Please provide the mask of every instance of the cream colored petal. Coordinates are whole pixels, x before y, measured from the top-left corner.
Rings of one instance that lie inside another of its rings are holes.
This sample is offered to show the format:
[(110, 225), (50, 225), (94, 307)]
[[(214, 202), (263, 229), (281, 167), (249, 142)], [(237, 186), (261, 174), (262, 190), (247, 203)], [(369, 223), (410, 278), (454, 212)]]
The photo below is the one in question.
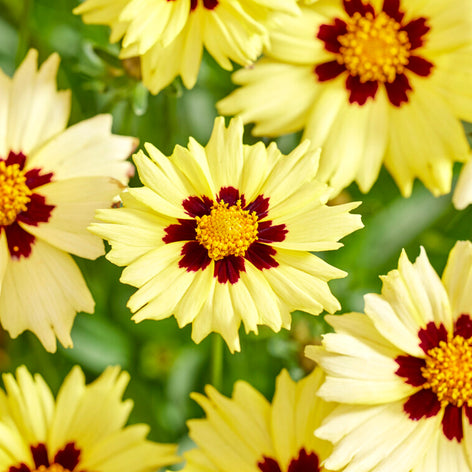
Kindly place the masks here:
[(93, 221), (96, 209), (110, 207), (113, 199), (122, 189), (122, 185), (116, 180), (106, 177), (79, 177), (51, 183), (34, 190), (46, 198), (46, 204), (55, 205), (48, 223), (39, 223), (37, 226), (22, 224), (26, 231), (43, 240), (49, 244), (59, 249), (84, 258), (95, 259), (104, 253), (103, 242), (96, 236), (87, 230), (88, 225)]
[[(41, 377), (37, 376), (33, 378), (24, 365), (16, 370), (16, 380), (10, 373), (3, 376), (7, 398), (9, 414), (14, 422), (16, 427), (21, 434), (27, 444), (35, 444), (39, 442), (45, 442), (48, 434), (54, 407), (54, 400), (51, 392)], [(7, 424), (9, 419), (3, 419)]]
[(454, 205), (456, 209), (461, 210), (465, 209), (472, 201), (472, 160), (469, 160), (463, 167), (459, 176), (456, 187), (455, 187), (452, 199)]
[(178, 267), (178, 262), (181, 256), (182, 243), (178, 242), (177, 243), (165, 244), (148, 252), (126, 267), (123, 271), (120, 282), (131, 285), (136, 287), (140, 287), (146, 283), (155, 276), (170, 266)]
[(250, 68), (237, 70), (232, 76), (233, 82), (242, 86), (217, 103), (217, 109), (220, 114), (240, 116), (245, 123), (254, 122), (255, 126), (251, 132), (256, 136), (277, 136), (297, 131), (303, 128), (308, 118), (310, 110), (319, 90), (314, 83), (313, 71), (311, 66), (299, 66), (276, 62), (266, 59), (262, 59)]
[(285, 224), (288, 231), (283, 242), (274, 242), (272, 246), (294, 250), (303, 250), (316, 251), (337, 249), (343, 245), (336, 242), (340, 239), (354, 231), (363, 227), (360, 215), (348, 213), (359, 206), (359, 202), (354, 202), (340, 205), (332, 206), (321, 205), (317, 202), (313, 202), (308, 208), (300, 208), (298, 213), (287, 215), (283, 218), (278, 219), (274, 219), (274, 224)]
[(242, 320), (246, 333), (253, 332), (258, 333), (258, 329), (257, 327), (259, 319), (258, 309), (248, 289), (244, 283), (240, 282), (235, 284), (229, 284), (228, 289), (235, 316)]
[(106, 176), (113, 177), (126, 184), (134, 172), (132, 165), (126, 159), (136, 147), (138, 143), (136, 138), (124, 136), (114, 135), (111, 132), (112, 119), (111, 115), (99, 115), (72, 126), (57, 136), (32, 155), (27, 164), (27, 168), (39, 167), (54, 173), (53, 180), (59, 180), (77, 177), (94, 176)]
[(277, 378), (276, 385), (276, 391), (272, 404), (271, 427), (271, 432), (278, 461), (282, 470), (288, 470), (288, 466), (293, 458), (298, 456), (299, 446), (296, 442), (295, 428), (296, 424), (296, 385), (291, 379), (287, 371), (283, 370)]
[(112, 248), (106, 257), (115, 264), (120, 266), (127, 265), (149, 251), (163, 245), (164, 227), (176, 222), (175, 220), (166, 219), (157, 215), (150, 211), (143, 211), (139, 209), (129, 208), (120, 208), (116, 209), (100, 210), (96, 212), (96, 218), (106, 223), (93, 223), (89, 226), (89, 230), (110, 242)]
[(6, 270), (7, 270), (8, 264), (10, 258), (6, 235), (5, 231), (1, 230), (0, 233), (0, 294), (2, 290), (2, 285)]
[(166, 200), (178, 206), (190, 195), (192, 194), (193, 188), (192, 184), (182, 175), (172, 162), (170, 158), (164, 155), (150, 143), (146, 143), (145, 147), (151, 158), (150, 159), (141, 151), (134, 155), (133, 159), (137, 167), (140, 179), (145, 186), (150, 188), (156, 193)]
[(213, 274), (211, 270), (200, 270), (192, 274), (193, 278), (191, 283), (184, 294), (181, 297), (174, 309), (174, 315), (177, 320), (179, 327), (181, 328), (192, 322), (201, 310), (205, 302), (208, 298), (210, 294), (213, 281)]
[(172, 315), (175, 307), (193, 280), (193, 274), (188, 272), (184, 269), (179, 268), (177, 263), (170, 264), (146, 283), (134, 294), (130, 298), (127, 305), (134, 314), (132, 318), (134, 321), (139, 322), (145, 319), (163, 319)]
[(32, 49), (28, 53), (25, 59), (15, 73), (12, 82), (8, 123), (7, 148), (17, 152), (21, 151), (28, 155), (50, 138), (64, 129), (68, 121), (70, 110), (70, 92), (56, 92), (56, 76), (60, 57), (56, 54), (52, 54), (37, 71), (37, 51)]
[(244, 162), (243, 151), (243, 124), (241, 120), (237, 118), (232, 119), (226, 129), (223, 117), (217, 117), (214, 122), (214, 126), (211, 136), (205, 149), (212, 178), (217, 188), (226, 187), (230, 186), (239, 189), (241, 176)]
[(262, 141), (259, 141), (251, 146), (243, 146), (244, 162), (244, 171), (241, 176), (241, 190), (244, 194), (247, 202), (254, 201), (260, 193), (264, 181), (271, 169), (267, 156), (267, 149)]
[[(455, 321), (463, 313), (472, 314), (472, 243), (469, 241), (458, 241), (450, 252), (446, 266), (443, 275), (442, 280), (448, 294), (451, 306), (452, 317)], [(450, 330), (453, 327), (449, 326)]]
[(432, 445), (436, 431), (439, 426), (440, 420), (438, 416), (425, 420), (415, 421), (410, 420), (402, 410), (402, 404), (399, 402), (378, 407), (366, 407), (358, 408), (343, 406), (336, 409), (321, 428), (316, 431), (316, 435), (335, 437), (335, 445), (333, 453), (324, 464), (326, 468), (336, 470), (345, 467), (342, 471), (349, 472), (363, 470), (375, 472), (387, 472), (393, 470), (411, 470), (421, 459), (424, 454)]
[(22, 463), (24, 463), (32, 470), (34, 467), (34, 463), (29, 444), (13, 422), (13, 420), (3, 417), (3, 423), (0, 424), (0, 467), (4, 470), (8, 470), (13, 466), (18, 466)]
[(170, 202), (166, 200), (149, 188), (147, 187), (140, 187), (138, 188), (129, 188), (128, 191), (131, 196), (139, 202), (147, 206), (151, 210), (164, 217), (179, 218), (188, 218), (188, 216), (180, 203), (174, 202)]
[[(434, 442), (421, 461), (417, 466), (412, 469), (412, 472), (438, 472), (445, 471), (470, 472), (472, 465), (466, 453), (465, 447), (467, 443), (468, 437), (459, 443), (454, 440), (449, 440), (443, 435), (442, 431), (435, 435)], [(470, 425), (468, 425), (468, 421), (464, 419), (464, 425), (467, 425), (465, 429), (470, 429)]]
[(39, 240), (35, 241), (30, 257), (11, 261), (7, 267), (0, 297), (0, 318), (3, 326), (10, 334), (14, 338), (27, 329), (35, 333), (48, 351), (54, 352), (56, 348), (56, 336), (64, 347), (72, 347), (70, 333), (76, 313), (80, 311), (93, 312), (94, 302), (78, 267), (69, 255)]
[(450, 192), (452, 177), (452, 166), (454, 161), (464, 162), (468, 160), (470, 151), (462, 125), (454, 115), (452, 110), (433, 86), (425, 79), (418, 79), (418, 83), (413, 81), (414, 92), (409, 102), (398, 109), (390, 109), (390, 143), (386, 158), (385, 165), (391, 173), (404, 196), (410, 196), (414, 177), (418, 177), (435, 196)]

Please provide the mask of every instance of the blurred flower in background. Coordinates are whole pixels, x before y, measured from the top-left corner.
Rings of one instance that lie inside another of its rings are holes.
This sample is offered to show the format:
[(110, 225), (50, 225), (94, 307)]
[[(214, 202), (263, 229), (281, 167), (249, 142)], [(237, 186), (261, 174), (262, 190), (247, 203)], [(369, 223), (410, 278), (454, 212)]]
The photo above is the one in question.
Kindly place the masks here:
[(0, 469), (7, 472), (81, 472), (126, 470), (132, 472), (151, 472), (161, 467), (178, 462), (175, 445), (154, 443), (145, 439), (149, 429), (146, 425), (140, 424), (124, 427), (132, 407), (132, 400), (122, 401), (122, 396), (129, 379), (128, 374), (115, 367), (110, 367), (93, 383), (86, 385), (84, 375), (79, 367), (74, 367), (65, 380), (55, 400), (49, 388), (40, 375), (33, 378), (24, 365), (16, 371), (16, 378), (11, 374), (4, 374), (5, 392), (1, 391), (0, 446), (2, 453), (0, 457)]
[(340, 247), (339, 239), (363, 226), (359, 216), (348, 213), (359, 205), (352, 203), (328, 207), (326, 203), (331, 194), (331, 189), (315, 180), (319, 153), (308, 149), (308, 142), (298, 146), (289, 156), (284, 156), (273, 142), (267, 149), (262, 142), (252, 145), (243, 145), (243, 124), (236, 118), (225, 129), (224, 118), (216, 118), (213, 132), (207, 146), (203, 147), (190, 137), (188, 148), (177, 146), (169, 158), (149, 143), (145, 146), (152, 159), (140, 152), (133, 157), (144, 187), (129, 189), (122, 194), (123, 208), (97, 211), (97, 218), (105, 222), (91, 224), (92, 231), (108, 240), (112, 247), (106, 258), (118, 265), (126, 267), (120, 281), (140, 288), (127, 302), (137, 322), (147, 319), (164, 319), (174, 314), (180, 327), (192, 323), (192, 337), (197, 344), (212, 331), (220, 333), (231, 351), (240, 349), (238, 330), (242, 320), (247, 332), (257, 332), (257, 325), (267, 325), (275, 331), (290, 327), (291, 319), (290, 312), (297, 309), (317, 314), (325, 309), (332, 313), (340, 308), (339, 302), (330, 292), (327, 281), (347, 275), (309, 252), (332, 250)]
[(316, 438), (313, 432), (333, 408), (333, 404), (327, 403), (315, 395), (323, 379), (322, 371), (318, 368), (306, 377), (298, 382), (293, 381), (284, 369), (276, 379), (276, 389), (272, 403), (246, 382), (240, 381), (235, 384), (232, 398), (225, 397), (210, 385), (205, 388), (206, 396), (199, 394), (192, 394), (192, 398), (202, 407), (206, 414), (206, 418), (188, 421), (190, 436), (198, 447), (183, 454), (187, 462), (182, 472), (227, 472), (234, 471), (259, 472), (320, 472), (325, 470), (321, 465), (331, 451), (331, 446), (328, 442)]
[(136, 138), (111, 135), (111, 115), (100, 115), (66, 129), (70, 111), (70, 92), (56, 90), (56, 75), (60, 57), (53, 53), (37, 72), (37, 51), (31, 50), (12, 79), (0, 72), (0, 321), (13, 338), (27, 329), (35, 333), (48, 351), (56, 351), (56, 337), (66, 347), (72, 346), (70, 332), (77, 311), (93, 312), (94, 302), (79, 270), (69, 253), (93, 260), (104, 253), (103, 241), (86, 230), (94, 215), (95, 209), (109, 206), (133, 172), (131, 164), (125, 160), (137, 145)]
[(403, 252), (398, 267), (383, 278), (382, 295), (371, 294), (365, 295), (365, 314), (351, 313), (327, 319), (337, 333), (324, 335), (322, 347), (307, 347), (307, 355), (320, 363), (326, 374), (326, 381), (318, 392), (325, 400), (343, 403), (326, 420), (316, 433), (319, 437), (334, 442), (334, 452), (326, 463), (327, 467), (345, 470), (395, 470), (399, 472), (412, 472), (455, 470), (471, 471), (472, 396), (472, 242), (458, 241), (451, 252), (441, 281), (430, 264), (424, 250), (413, 265)]
[(295, 0), (118, 0), (87, 0), (74, 9), (74, 13), (82, 15), (84, 22), (88, 23), (109, 25), (111, 29), (110, 41), (115, 42), (122, 39), (122, 48), (120, 56), (124, 58), (139, 56), (141, 60), (143, 81), (152, 93), (156, 94), (180, 75), (186, 88), (193, 88), (197, 79), (204, 47), (222, 68), (229, 70), (233, 68), (231, 60), (243, 66), (254, 62), (261, 53), (264, 45), (268, 46), (268, 28), (278, 23), (284, 15), (300, 13)]
[(453, 163), (469, 161), (469, 146), (460, 120), (472, 121), (472, 14), (469, 0), (448, 1), (350, 0), (324, 0), (302, 7), (302, 15), (288, 18), (271, 35), (271, 46), (253, 67), (236, 71), (232, 81), (242, 86), (217, 104), (220, 114), (241, 116), (244, 122), (256, 122), (253, 133), (258, 136), (275, 136), (303, 129), (303, 136), (323, 148), (318, 177), (339, 191), (356, 180), (362, 192), (368, 192), (376, 180), (383, 161), (405, 197), (411, 195), (414, 178), (418, 177), (435, 196), (450, 192)]

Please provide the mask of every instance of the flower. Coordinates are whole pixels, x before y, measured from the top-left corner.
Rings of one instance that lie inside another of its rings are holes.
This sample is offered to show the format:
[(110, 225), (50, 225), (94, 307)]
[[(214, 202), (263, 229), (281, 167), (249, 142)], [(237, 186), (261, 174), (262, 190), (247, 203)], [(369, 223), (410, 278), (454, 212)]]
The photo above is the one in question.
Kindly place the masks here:
[(284, 369), (277, 378), (275, 392), (272, 405), (256, 390), (246, 382), (238, 381), (235, 385), (232, 398), (226, 398), (210, 385), (205, 388), (206, 396), (194, 393), (191, 397), (202, 407), (206, 414), (206, 418), (188, 421), (189, 434), (198, 447), (183, 454), (187, 462), (182, 472), (227, 472), (236, 471), (271, 472), (319, 472), (324, 470), (320, 463), (329, 455), (331, 448), (330, 444), (315, 437), (313, 431), (334, 407), (315, 396), (317, 390), (323, 379), (322, 369), (317, 369), (299, 382), (294, 382)]
[(268, 29), (286, 15), (299, 13), (296, 0), (114, 0), (87, 0), (73, 10), (77, 14), (81, 14), (86, 23), (111, 25), (111, 42), (122, 40), (121, 58), (140, 56), (141, 61), (143, 82), (152, 93), (157, 94), (180, 74), (186, 88), (192, 88), (195, 84), (199, 70), (204, 46), (222, 68), (232, 70), (232, 61), (242, 65), (247, 65), (255, 61), (261, 53), (263, 45), (268, 45)]
[(363, 192), (368, 192), (376, 180), (383, 161), (405, 197), (411, 194), (414, 178), (418, 178), (436, 195), (448, 193), (451, 185), (453, 163), (469, 161), (469, 146), (460, 120), (472, 121), (472, 18), (469, 0), (457, 0), (452, 8), (448, 0), (427, 1), (387, 0), (326, 0), (303, 6), (301, 16), (287, 18), (284, 23), (271, 37), (271, 47), (254, 67), (237, 71), (233, 76), (234, 82), (242, 86), (217, 104), (219, 113), (240, 116), (246, 122), (255, 122), (254, 135), (276, 136), (303, 129), (303, 136), (322, 148), (319, 176), (339, 191), (355, 180)]
[(55, 78), (59, 62), (58, 54), (51, 55), (37, 72), (37, 51), (31, 50), (11, 80), (0, 70), (0, 322), (13, 338), (28, 328), (36, 334), (47, 350), (56, 350), (56, 336), (65, 347), (72, 346), (70, 331), (77, 311), (93, 312), (94, 302), (79, 270), (69, 253), (83, 257), (93, 259), (104, 253), (103, 242), (86, 230), (94, 215), (96, 208), (110, 206), (112, 199), (122, 188), (132, 170), (131, 164), (124, 161), (136, 146), (135, 138), (111, 135), (111, 115), (100, 115), (65, 129), (70, 111), (70, 91), (56, 91)]
[(326, 381), (318, 392), (323, 399), (342, 403), (316, 432), (318, 436), (334, 443), (334, 450), (325, 467), (348, 471), (354, 470), (375, 471), (391, 470), (410, 472), (456, 470), (471, 471), (472, 396), (472, 244), (468, 241), (459, 241), (452, 250), (441, 280), (431, 266), (423, 248), (415, 263), (411, 264), (403, 251), (398, 268), (383, 278), (382, 295), (370, 294), (365, 296), (365, 314), (351, 313), (328, 319), (337, 333), (324, 335), (322, 347), (308, 346), (306, 355), (318, 361), (326, 373)]
[(212, 331), (220, 333), (232, 351), (240, 349), (238, 331), (242, 319), (247, 332), (257, 332), (257, 325), (265, 324), (275, 331), (290, 327), (290, 311), (298, 309), (317, 314), (324, 309), (332, 312), (339, 309), (339, 303), (329, 290), (326, 281), (346, 275), (309, 252), (338, 249), (338, 239), (361, 227), (360, 216), (348, 214), (359, 203), (351, 203), (329, 207), (325, 204), (331, 193), (330, 188), (315, 181), (318, 153), (308, 150), (308, 142), (301, 145), (284, 157), (273, 143), (267, 148), (260, 142), (252, 146), (242, 145), (243, 126), (240, 120), (233, 120), (226, 130), (222, 117), (216, 120), (208, 145), (204, 148), (191, 138), (187, 149), (177, 146), (169, 159), (149, 143), (144, 146), (152, 159), (140, 152), (133, 157), (144, 187), (129, 189), (122, 194), (123, 208), (97, 211), (97, 218), (105, 223), (92, 223), (91, 230), (109, 241), (112, 247), (106, 258), (118, 265), (126, 266), (120, 281), (140, 288), (127, 302), (135, 321), (166, 318), (174, 314), (180, 327), (192, 322), (192, 337), (197, 344)]
[(162, 466), (178, 462), (175, 445), (158, 444), (145, 439), (149, 429), (147, 425), (124, 426), (132, 408), (132, 400), (122, 401), (123, 392), (129, 380), (129, 376), (117, 367), (110, 367), (93, 383), (86, 385), (84, 375), (78, 366), (74, 367), (65, 380), (55, 400), (48, 386), (40, 375), (33, 377), (23, 365), (16, 371), (16, 378), (11, 374), (3, 374), (5, 392), (1, 390), (0, 447), (2, 453), (0, 457), (0, 469), (7, 472), (114, 472), (118, 470), (126, 470), (132, 472), (152, 472)]

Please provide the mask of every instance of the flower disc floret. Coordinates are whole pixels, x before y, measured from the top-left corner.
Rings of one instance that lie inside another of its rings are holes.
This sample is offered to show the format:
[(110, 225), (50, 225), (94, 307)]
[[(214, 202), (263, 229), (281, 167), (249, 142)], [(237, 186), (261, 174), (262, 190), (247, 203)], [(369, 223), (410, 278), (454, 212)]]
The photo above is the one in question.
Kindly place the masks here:
[(337, 60), (339, 64), (343, 64), (352, 76), (359, 76), (360, 81), (364, 83), (368, 81), (393, 82), (398, 74), (402, 74), (410, 56), (410, 44), (407, 32), (400, 30), (401, 25), (383, 11), (376, 16), (369, 12), (364, 17), (357, 11), (347, 23), (347, 33), (338, 38), (341, 46)]
[(196, 229), (196, 240), (208, 250), (208, 256), (215, 261), (220, 260), (230, 255), (237, 256), (244, 256), (252, 243), (257, 240), (258, 230), (258, 218), (255, 211), (251, 212), (242, 209), (241, 204), (241, 200), (238, 200), (236, 205), (228, 206), (228, 204), (222, 201), (213, 205), (210, 215), (205, 215), (201, 217), (196, 217), (197, 224)]
[(33, 471), (34, 472), (70, 472), (69, 469), (65, 468), (62, 465), (55, 463), (47, 467), (44, 465), (39, 466), (38, 468)]
[(17, 215), (27, 209), (27, 205), (30, 201), (30, 197), (32, 193), (26, 183), (26, 178), (19, 164), (7, 165), (5, 161), (0, 161), (0, 226), (8, 226), (15, 222)]
[(445, 406), (451, 404), (460, 407), (465, 404), (470, 407), (472, 406), (472, 338), (466, 339), (460, 335), (456, 335), (451, 339), (447, 341), (440, 341), (439, 346), (429, 350), (427, 354), (425, 367), (421, 368), (422, 374), (426, 381), (422, 388), (430, 388), (437, 396), (439, 401)]

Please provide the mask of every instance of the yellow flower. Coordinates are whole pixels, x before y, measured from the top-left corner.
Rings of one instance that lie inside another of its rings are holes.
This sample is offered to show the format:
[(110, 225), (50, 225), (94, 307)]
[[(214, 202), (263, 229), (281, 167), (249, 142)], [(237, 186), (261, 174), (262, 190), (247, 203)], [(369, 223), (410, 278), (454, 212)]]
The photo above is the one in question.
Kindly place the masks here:
[(0, 470), (10, 472), (115, 472), (122, 469), (131, 472), (152, 472), (160, 467), (178, 462), (175, 445), (157, 444), (145, 439), (149, 429), (147, 425), (139, 424), (126, 427), (125, 424), (132, 408), (132, 400), (121, 401), (130, 376), (116, 367), (110, 367), (93, 383), (86, 385), (84, 375), (79, 367), (74, 367), (65, 380), (55, 400), (48, 386), (40, 375), (32, 376), (23, 365), (17, 370), (16, 378), (11, 374), (4, 374), (5, 391), (0, 390)]
[(333, 453), (326, 463), (326, 467), (348, 471), (442, 472), (446, 470), (472, 471), (472, 319), (472, 244), (468, 241), (460, 241), (452, 249), (441, 280), (431, 266), (423, 248), (415, 264), (410, 262), (403, 252), (398, 267), (383, 278), (382, 295), (370, 294), (365, 296), (365, 314), (355, 313), (328, 317), (328, 321), (335, 329), (336, 333), (324, 335), (322, 346), (308, 346), (307, 356), (317, 360), (326, 373), (326, 382), (320, 387), (319, 395), (326, 400), (341, 403), (316, 432), (318, 436), (334, 443)]
[(472, 201), (472, 158), (468, 163), (464, 165), (462, 169), (454, 191), (452, 200), (454, 205), (457, 209), (461, 210), (467, 207)]
[(290, 312), (299, 309), (318, 315), (323, 309), (333, 312), (341, 307), (329, 290), (327, 280), (346, 276), (343, 272), (329, 265), (308, 251), (334, 250), (341, 246), (339, 239), (361, 227), (360, 216), (348, 214), (359, 203), (351, 203), (329, 207), (325, 205), (332, 191), (315, 180), (319, 153), (309, 150), (306, 142), (284, 157), (273, 143), (267, 148), (260, 142), (250, 147), (242, 143), (243, 126), (240, 120), (233, 120), (226, 130), (222, 117), (216, 119), (212, 136), (205, 148), (191, 138), (187, 149), (177, 145), (172, 156), (167, 157), (149, 143), (145, 146), (151, 160), (141, 152), (133, 156), (144, 188), (130, 188), (122, 194), (123, 208), (98, 211), (96, 217), (104, 222), (91, 224), (92, 231), (110, 241), (112, 249), (106, 257), (116, 265), (126, 266), (120, 281), (140, 288), (127, 302), (135, 321), (166, 318), (174, 314), (180, 327), (193, 323), (192, 337), (197, 344), (212, 331), (221, 333), (231, 351), (240, 349), (238, 331), (242, 319), (247, 332), (257, 332), (257, 325), (267, 325), (275, 331), (290, 327)]
[(280, 18), (286, 15), (299, 13), (296, 0), (118, 0), (87, 0), (74, 10), (74, 13), (83, 15), (83, 19), (86, 23), (105, 24), (112, 27), (111, 42), (122, 40), (121, 58), (140, 56), (142, 67), (143, 82), (152, 93), (156, 94), (180, 75), (186, 88), (192, 88), (196, 82), (204, 46), (223, 69), (232, 70), (231, 60), (242, 65), (247, 65), (255, 61), (260, 54), (264, 45), (268, 45), (268, 27), (279, 22)]
[(281, 28), (272, 34), (271, 47), (254, 67), (237, 71), (233, 76), (234, 82), (242, 86), (218, 103), (218, 111), (223, 114), (237, 114), (246, 122), (255, 122), (254, 134), (260, 136), (274, 136), (303, 129), (303, 136), (322, 148), (319, 176), (339, 191), (355, 180), (363, 192), (368, 192), (376, 180), (383, 162), (405, 197), (411, 194), (414, 178), (418, 178), (436, 195), (449, 193), (454, 160), (462, 162), (469, 160), (469, 147), (460, 120), (472, 121), (472, 19), (469, 0), (448, 1), (398, 0), (324, 0), (302, 7), (302, 16), (287, 18)]
[(205, 388), (206, 396), (192, 393), (192, 397), (202, 407), (206, 414), (206, 418), (188, 421), (190, 436), (198, 446), (183, 455), (187, 462), (182, 472), (317, 472), (326, 470), (320, 465), (332, 450), (330, 444), (315, 437), (313, 432), (334, 406), (315, 396), (323, 378), (321, 369), (317, 369), (299, 382), (294, 382), (285, 370), (277, 377), (275, 394), (272, 403), (246, 382), (240, 381), (235, 384), (232, 398), (227, 398), (210, 386)]
[(56, 350), (56, 336), (65, 347), (72, 346), (70, 331), (77, 311), (93, 312), (94, 302), (79, 270), (69, 253), (82, 257), (94, 259), (104, 253), (103, 242), (85, 229), (92, 220), (96, 209), (110, 206), (112, 199), (123, 187), (132, 171), (131, 164), (124, 161), (136, 146), (135, 138), (111, 135), (111, 115), (100, 115), (66, 129), (70, 108), (70, 91), (57, 91), (55, 78), (60, 58), (55, 53), (37, 70), (37, 51), (31, 50), (11, 80), (0, 69), (0, 322), (13, 338), (27, 329), (33, 331), (49, 351)]

